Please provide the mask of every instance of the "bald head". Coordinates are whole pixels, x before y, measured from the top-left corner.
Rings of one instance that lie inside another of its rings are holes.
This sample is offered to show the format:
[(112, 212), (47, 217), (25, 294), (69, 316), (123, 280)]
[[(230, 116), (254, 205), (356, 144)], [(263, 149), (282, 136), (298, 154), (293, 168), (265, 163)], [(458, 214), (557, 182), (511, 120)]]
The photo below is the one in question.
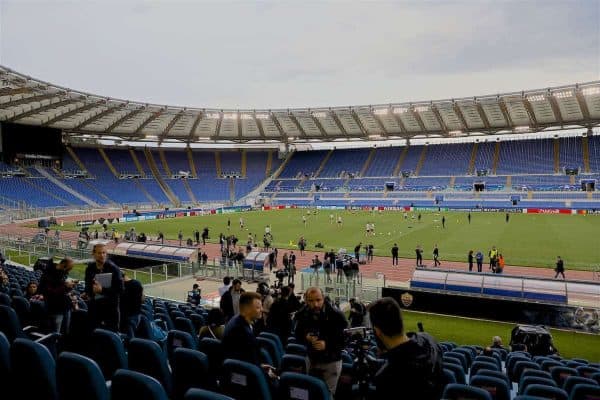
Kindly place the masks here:
[(306, 290), (304, 297), (306, 304), (311, 311), (316, 312), (321, 311), (324, 305), (324, 297), (323, 293), (321, 289), (317, 287), (311, 287)]

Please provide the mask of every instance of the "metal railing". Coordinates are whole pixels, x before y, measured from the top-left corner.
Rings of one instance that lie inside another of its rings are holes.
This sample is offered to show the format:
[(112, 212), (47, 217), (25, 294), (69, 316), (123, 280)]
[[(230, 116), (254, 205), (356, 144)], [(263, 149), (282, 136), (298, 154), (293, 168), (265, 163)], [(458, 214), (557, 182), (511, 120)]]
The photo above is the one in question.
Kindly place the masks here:
[(303, 291), (312, 286), (320, 287), (324, 293), (333, 299), (347, 301), (351, 298), (356, 298), (363, 302), (373, 302), (381, 297), (382, 289), (386, 284), (386, 278), (384, 274), (378, 274), (372, 278), (365, 277), (361, 272), (353, 276), (347, 276), (333, 273), (328, 276), (325, 272), (321, 271), (311, 272), (301, 272), (296, 276), (300, 278), (301, 290)]

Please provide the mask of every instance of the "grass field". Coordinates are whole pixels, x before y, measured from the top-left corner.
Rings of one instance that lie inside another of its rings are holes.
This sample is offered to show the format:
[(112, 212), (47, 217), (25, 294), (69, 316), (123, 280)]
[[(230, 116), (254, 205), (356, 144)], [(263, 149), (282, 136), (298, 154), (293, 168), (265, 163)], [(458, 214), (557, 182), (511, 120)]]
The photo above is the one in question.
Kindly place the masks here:
[[(117, 229), (121, 232), (132, 227), (139, 233), (143, 232), (155, 239), (160, 229), (168, 239), (176, 239), (179, 230), (183, 230), (184, 240), (192, 236), (194, 230), (209, 227), (211, 242), (216, 242), (220, 232), (227, 234), (227, 219), (231, 219), (231, 233), (237, 235), (241, 243), (246, 243), (248, 233), (256, 234), (259, 241), (263, 237), (265, 225), (270, 224), (275, 246), (279, 248), (293, 248), (302, 234), (308, 242), (308, 250), (315, 250), (314, 244), (321, 241), (327, 249), (344, 247), (350, 251), (360, 242), (374, 244), (376, 255), (389, 256), (394, 242), (398, 243), (401, 257), (414, 257), (414, 249), (417, 244), (423, 245), (425, 258), (430, 258), (434, 244), (438, 243), (441, 260), (461, 261), (466, 262), (467, 254), (470, 249), (482, 251), (486, 256), (492, 245), (498, 246), (508, 265), (553, 267), (558, 254), (563, 258), (567, 269), (591, 270), (600, 265), (600, 216), (580, 215), (510, 214), (510, 222), (505, 223), (505, 213), (472, 213), (471, 225), (467, 221), (467, 214), (460, 212), (445, 212), (446, 228), (441, 227), (441, 213), (423, 212), (421, 222), (409, 218), (404, 220), (402, 212), (337, 211), (321, 210), (315, 215), (308, 216), (306, 228), (301, 221), (307, 210), (290, 209), (267, 212), (255, 211), (238, 214), (222, 214), (119, 224)], [(375, 224), (376, 236), (365, 238), (365, 225), (368, 221)], [(329, 222), (330, 213), (343, 217), (343, 229)], [(239, 216), (244, 218), (246, 228), (242, 231), (239, 227)], [(79, 230), (74, 224), (62, 229)]]
[[(498, 335), (502, 338), (505, 345), (509, 344), (511, 331), (515, 324), (498, 322), (476, 320), (472, 319), (414, 312), (403, 310), (405, 326), (408, 331), (417, 331), (417, 322), (422, 322), (426, 331), (431, 334), (439, 341), (449, 341), (465, 345), (471, 344), (478, 345), (485, 345), (490, 344), (493, 336)], [(600, 335), (596, 335), (552, 329), (551, 331), (555, 345), (559, 350), (561, 355), (568, 358), (579, 357), (587, 359), (591, 362), (600, 362)]]

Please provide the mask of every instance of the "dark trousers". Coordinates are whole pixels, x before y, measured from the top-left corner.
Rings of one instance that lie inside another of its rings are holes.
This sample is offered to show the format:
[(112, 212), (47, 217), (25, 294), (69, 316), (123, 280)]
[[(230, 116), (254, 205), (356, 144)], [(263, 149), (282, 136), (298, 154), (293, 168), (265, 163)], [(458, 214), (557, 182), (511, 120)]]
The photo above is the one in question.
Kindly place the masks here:
[(469, 271), (472, 271), (473, 269), (473, 263), (471, 260), (469, 263)]
[(392, 258), (392, 265), (398, 265), (398, 257), (397, 255), (393, 255)]
[(417, 255), (416, 261), (416, 265), (419, 266), (421, 266), (423, 264), (423, 260), (422, 255)]
[(556, 270), (555, 279), (558, 278), (559, 274), (563, 276), (561, 277), (566, 280), (565, 275), (563, 270)]
[(478, 272), (482, 272), (482, 269), (483, 261), (477, 261), (477, 270)]
[(438, 266), (442, 264), (439, 261), (439, 260), (438, 256), (434, 256), (434, 266)]
[(100, 300), (96, 301), (91, 301), (88, 306), (88, 315), (90, 316), (90, 320), (95, 328), (102, 328), (118, 332), (120, 317), (119, 302)]

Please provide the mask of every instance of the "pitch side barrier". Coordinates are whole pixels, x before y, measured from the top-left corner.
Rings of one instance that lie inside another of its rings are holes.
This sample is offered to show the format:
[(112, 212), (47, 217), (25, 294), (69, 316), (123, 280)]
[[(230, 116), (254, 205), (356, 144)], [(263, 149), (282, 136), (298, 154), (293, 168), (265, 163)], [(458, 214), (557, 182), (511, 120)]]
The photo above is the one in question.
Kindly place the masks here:
[(600, 334), (600, 284), (580, 281), (569, 281), (483, 273), (422, 269), (417, 269), (413, 274), (409, 289), (387, 287), (382, 289), (382, 296), (390, 296), (396, 298), (401, 307), (412, 310), (512, 322), (544, 325), (582, 330)]

